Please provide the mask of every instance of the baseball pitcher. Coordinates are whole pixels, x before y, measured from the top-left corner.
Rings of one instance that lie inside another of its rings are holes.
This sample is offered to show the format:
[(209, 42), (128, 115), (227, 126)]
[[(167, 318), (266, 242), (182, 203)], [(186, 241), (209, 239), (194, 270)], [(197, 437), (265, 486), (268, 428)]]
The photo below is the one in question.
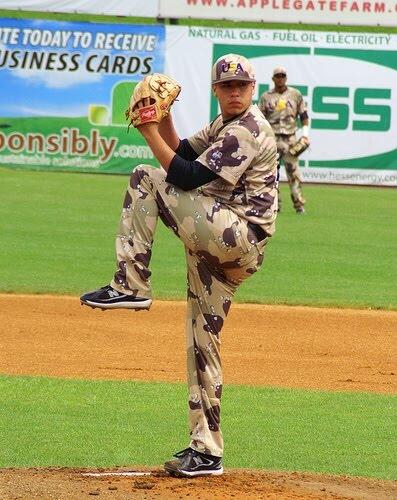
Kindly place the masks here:
[(161, 74), (150, 75), (137, 85), (126, 113), (128, 121), (140, 131), (163, 169), (140, 164), (132, 172), (123, 203), (119, 233), (116, 240), (117, 269), (109, 285), (80, 297), (83, 304), (104, 309), (121, 308), (148, 309), (152, 302), (149, 265), (156, 224), (159, 218), (184, 243), (188, 278), (186, 321), (190, 438), (187, 448), (175, 454), (164, 466), (172, 476), (222, 475), (223, 439), (221, 429), (221, 413), (222, 377), (220, 336), (234, 294), (239, 285), (261, 267), (267, 242), (274, 232), (277, 212), (277, 151), (274, 133), (258, 107), (252, 104), (255, 81), (254, 69), (246, 58), (229, 53), (217, 60), (212, 69), (212, 89), (219, 102), (221, 113), (214, 121), (188, 139), (179, 140), (169, 110), (181, 90), (177, 82)]

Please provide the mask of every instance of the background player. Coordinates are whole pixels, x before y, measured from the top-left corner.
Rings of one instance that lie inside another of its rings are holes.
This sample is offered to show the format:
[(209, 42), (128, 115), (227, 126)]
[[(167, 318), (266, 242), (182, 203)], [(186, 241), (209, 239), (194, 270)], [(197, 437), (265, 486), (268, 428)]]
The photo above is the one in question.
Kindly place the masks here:
[[(110, 284), (96, 291), (85, 294), (80, 298), (83, 304), (104, 309), (119, 308), (142, 309), (151, 307), (151, 295), (149, 263), (156, 224), (158, 217), (184, 242), (188, 277), (186, 330), (189, 397), (190, 442), (187, 448), (175, 454), (173, 459), (165, 463), (165, 469), (174, 476), (222, 475), (223, 440), (220, 426), (220, 405), (222, 389), (220, 334), (234, 294), (240, 284), (261, 267), (265, 245), (274, 231), (277, 212), (277, 153), (274, 133), (258, 107), (252, 104), (255, 81), (254, 71), (248, 59), (234, 54), (228, 54), (217, 61), (212, 68), (212, 89), (219, 102), (221, 113), (213, 122), (188, 139), (179, 140), (169, 114), (160, 124), (151, 122), (138, 127), (163, 169), (140, 164), (132, 173), (123, 204), (119, 234), (116, 240), (117, 270)], [(148, 106), (149, 102), (140, 102), (139, 106)]]
[[(296, 213), (300, 214), (305, 213), (305, 200), (302, 193), (302, 183), (298, 157), (291, 155), (288, 151), (290, 147), (296, 143), (297, 117), (299, 116), (302, 126), (302, 138), (309, 144), (309, 120), (305, 102), (299, 90), (286, 85), (287, 79), (287, 70), (283, 67), (276, 67), (273, 71), (273, 76), (274, 88), (271, 90), (262, 94), (260, 98), (259, 105), (260, 109), (268, 120), (276, 135), (277, 146), (279, 155), (280, 166), (282, 161), (284, 163), (292, 200)], [(279, 197), (279, 210), (281, 201)]]

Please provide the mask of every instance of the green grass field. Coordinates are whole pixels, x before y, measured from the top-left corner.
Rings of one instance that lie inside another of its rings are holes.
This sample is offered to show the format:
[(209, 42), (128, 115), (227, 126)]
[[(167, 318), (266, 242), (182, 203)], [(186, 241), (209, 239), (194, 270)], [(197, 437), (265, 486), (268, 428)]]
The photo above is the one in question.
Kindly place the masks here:
[[(101, 381), (87, 381), (1, 376), (0, 381), (0, 440), (8, 445), (0, 448), (0, 467), (57, 466), (111, 466), (116, 464), (157, 465), (168, 459), (171, 452), (185, 447), (188, 432), (185, 412), (187, 391), (184, 384)], [(362, 393), (331, 393), (316, 391), (226, 386), (223, 401), (223, 432), (227, 447), (225, 462), (227, 467), (263, 468), (273, 470), (290, 470), (366, 476), (397, 480), (397, 459), (394, 446), (396, 410), (396, 399), (388, 396)]]
[[(397, 309), (397, 267), (395, 257), (397, 253), (397, 226), (394, 221), (397, 210), (396, 190), (383, 188), (319, 186), (305, 186), (308, 214), (298, 217), (293, 210), (286, 185), (282, 185), (283, 211), (278, 217), (276, 233), (266, 250), (264, 267), (238, 290), (236, 300), (246, 302), (368, 308)], [(118, 219), (128, 176), (33, 172), (2, 169), (0, 173), (0, 226), (2, 235), (0, 281), (0, 292), (48, 293), (77, 295), (85, 291), (108, 283), (114, 271), (114, 236), (118, 227)], [(185, 299), (185, 270), (183, 246), (159, 221), (152, 261), (152, 277), (154, 297), (160, 299)]]

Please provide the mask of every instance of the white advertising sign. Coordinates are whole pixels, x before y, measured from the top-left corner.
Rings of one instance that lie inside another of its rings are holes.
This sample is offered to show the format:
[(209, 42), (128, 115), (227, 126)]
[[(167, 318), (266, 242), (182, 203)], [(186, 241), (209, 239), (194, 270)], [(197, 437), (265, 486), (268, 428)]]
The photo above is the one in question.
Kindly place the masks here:
[[(257, 80), (255, 101), (272, 85), (271, 77), (273, 68), (281, 65), (286, 67), (288, 72), (288, 84), (300, 90), (308, 104), (311, 146), (301, 157), (304, 178), (313, 182), (391, 185), (397, 186), (397, 113), (394, 104), (397, 94), (397, 35), (377, 33), (346, 33), (279, 30), (229, 29), (168, 26), (166, 33), (165, 67), (167, 72), (182, 83), (181, 99), (174, 107), (175, 120), (181, 136), (188, 137), (215, 117), (218, 112), (217, 104), (211, 92), (210, 72), (213, 62), (219, 57), (227, 53), (239, 53), (250, 59), (256, 69)], [(189, 58), (180, 56), (189, 53)]]
[(369, 1), (361, 0), (160, 0), (160, 16), (177, 18), (184, 17), (212, 19), (225, 19), (245, 21), (263, 21), (268, 23), (272, 22), (325, 24), (397, 26), (397, 0), (373, 0)]
[(52, 12), (80, 13), (127, 16), (148, 17), (157, 17), (159, 9), (158, 0), (129, 0), (128, 2), (120, 0), (64, 0), (56, 2), (52, 0), (20, 0), (17, 2), (14, 0), (0, 0), (0, 9)]

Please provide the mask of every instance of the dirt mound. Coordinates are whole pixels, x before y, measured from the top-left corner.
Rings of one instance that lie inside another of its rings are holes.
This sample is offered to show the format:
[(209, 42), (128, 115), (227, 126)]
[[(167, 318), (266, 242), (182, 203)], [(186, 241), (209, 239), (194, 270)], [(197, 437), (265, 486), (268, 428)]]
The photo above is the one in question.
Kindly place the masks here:
[(131, 473), (132, 469), (89, 470), (85, 469), (0, 469), (0, 497), (5, 500), (38, 498), (47, 499), (71, 499), (97, 496), (115, 499), (185, 499), (215, 500), (232, 499), (342, 499), (379, 500), (397, 498), (397, 486), (395, 482), (339, 476), (258, 471), (228, 470), (223, 476), (210, 478), (178, 479), (169, 477), (161, 470), (140, 468), (138, 473), (146, 472), (151, 475), (140, 476), (108, 475), (112, 472), (116, 474)]

